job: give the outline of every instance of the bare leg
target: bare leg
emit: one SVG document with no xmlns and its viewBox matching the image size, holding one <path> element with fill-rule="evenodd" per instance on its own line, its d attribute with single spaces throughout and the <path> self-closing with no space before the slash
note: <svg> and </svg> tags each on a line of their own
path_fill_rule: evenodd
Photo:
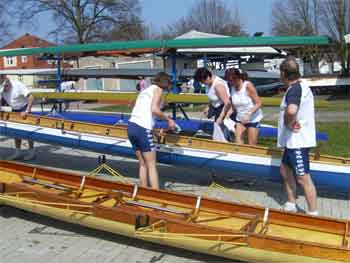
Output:
<svg viewBox="0 0 350 263">
<path fill-rule="evenodd" d="M 236 124 L 235 135 L 235 142 L 238 144 L 244 144 L 244 133 L 246 129 L 242 124 L 238 123 Z"/>
<path fill-rule="evenodd" d="M 317 211 L 317 192 L 313 182 L 309 173 L 304 175 L 300 176 L 297 177 L 298 182 L 303 188 L 305 196 L 308 206 L 309 211 L 312 212 Z"/>
<path fill-rule="evenodd" d="M 156 152 L 154 151 L 150 151 L 152 152 L 146 152 L 142 153 L 142 155 L 145 161 L 147 168 L 148 173 L 148 177 L 150 184 L 151 188 L 158 189 L 159 189 L 159 180 L 157 168 L 156 163 Z"/>
<path fill-rule="evenodd" d="M 282 177 L 284 181 L 284 185 L 287 193 L 288 202 L 296 204 L 296 182 L 294 177 L 293 172 L 288 166 L 282 163 L 280 168 L 280 172 Z"/>
<path fill-rule="evenodd" d="M 250 127 L 248 129 L 247 127 L 248 139 L 248 144 L 251 145 L 257 145 L 259 129 L 258 128 Z"/>
<path fill-rule="evenodd" d="M 143 187 L 147 187 L 148 185 L 147 167 L 144 159 L 140 151 L 136 151 L 136 155 L 139 161 L 139 173 L 140 185 Z"/>
</svg>

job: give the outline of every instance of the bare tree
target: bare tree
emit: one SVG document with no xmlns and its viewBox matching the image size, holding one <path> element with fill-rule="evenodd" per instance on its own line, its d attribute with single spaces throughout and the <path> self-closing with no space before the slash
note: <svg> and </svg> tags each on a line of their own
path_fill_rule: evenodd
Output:
<svg viewBox="0 0 350 263">
<path fill-rule="evenodd" d="M 185 33 L 191 30 L 195 30 L 208 33 L 212 33 L 235 36 L 236 35 L 246 35 L 243 29 L 243 25 L 237 7 L 232 10 L 223 0 L 198 0 L 189 11 L 187 15 L 181 18 L 173 24 L 167 26 L 163 31 L 162 38 L 172 38 Z"/>
<path fill-rule="evenodd" d="M 107 34 L 106 40 L 122 40 L 129 41 L 127 40 L 148 39 L 149 37 L 149 32 L 150 28 L 144 24 L 142 20 L 138 17 L 137 16 L 133 16 L 133 17 L 126 19 L 117 24 L 109 34 Z"/>
<path fill-rule="evenodd" d="M 273 5 L 272 12 L 272 34 L 276 35 L 285 36 L 291 35 L 295 36 L 314 35 L 320 34 L 321 22 L 320 18 L 321 12 L 321 5 L 322 1 L 316 0 L 276 0 Z M 319 61 L 326 55 L 321 52 L 318 52 L 314 49 L 303 49 L 299 55 L 306 64 L 310 66 L 309 70 L 313 73 L 319 73 Z"/>
<path fill-rule="evenodd" d="M 12 9 L 11 11 L 12 3 L 11 5 L 12 1 L 10 0 L 4 0 L 0 2 L 0 43 L 4 44 L 6 42 L 11 38 L 13 34 L 11 29 L 13 25 L 12 25 L 10 21 L 12 21 L 11 16 Z"/>
<path fill-rule="evenodd" d="M 138 0 L 25 0 L 17 0 L 17 3 L 20 7 L 19 23 L 22 25 L 31 21 L 40 14 L 46 13 L 51 15 L 57 26 L 51 33 L 57 36 L 58 39 L 62 39 L 66 42 L 84 43 L 111 38 L 110 33 L 117 28 L 121 29 L 121 25 L 129 24 L 139 17 L 141 9 Z M 138 20 L 138 24 L 141 25 L 142 21 Z"/>
<path fill-rule="evenodd" d="M 324 0 L 322 11 L 323 15 L 323 21 L 324 26 L 328 33 L 336 42 L 336 51 L 338 55 L 341 62 L 342 70 L 342 74 L 346 76 L 350 76 L 350 58 L 349 45 L 345 41 L 344 36 L 350 33 L 350 0 Z"/>
<path fill-rule="evenodd" d="M 274 2 L 272 10 L 272 34 L 277 35 L 311 35 L 318 34 L 319 32 L 321 21 L 320 22 L 321 6 L 320 8 L 321 2 L 318 0 L 279 0 Z"/>
</svg>

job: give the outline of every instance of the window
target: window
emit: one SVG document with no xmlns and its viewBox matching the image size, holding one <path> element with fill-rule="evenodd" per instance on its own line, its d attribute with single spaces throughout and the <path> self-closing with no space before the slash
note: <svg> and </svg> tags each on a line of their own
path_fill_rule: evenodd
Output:
<svg viewBox="0 0 350 263">
<path fill-rule="evenodd" d="M 4 63 L 5 67 L 12 67 L 17 65 L 17 61 L 16 57 L 4 57 Z"/>
<path fill-rule="evenodd" d="M 21 56 L 21 62 L 24 64 L 28 62 L 28 57 L 26 56 Z"/>
</svg>

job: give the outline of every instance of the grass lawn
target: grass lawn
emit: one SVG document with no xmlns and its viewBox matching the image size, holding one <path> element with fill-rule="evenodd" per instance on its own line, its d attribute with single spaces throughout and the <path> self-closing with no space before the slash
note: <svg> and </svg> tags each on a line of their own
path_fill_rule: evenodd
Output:
<svg viewBox="0 0 350 263">
<path fill-rule="evenodd" d="M 350 158 L 350 121 L 348 122 L 317 122 L 317 132 L 323 132 L 328 134 L 329 140 L 326 142 L 320 142 L 321 150 L 321 154 L 327 155 L 331 155 L 345 157 Z M 259 144 L 270 147 L 276 147 L 276 139 L 259 140 Z M 275 121 L 268 124 L 276 125 Z"/>
<path fill-rule="evenodd" d="M 329 141 L 321 144 L 321 153 L 329 155 L 333 155 L 346 157 L 350 157 L 350 121 L 344 122 L 317 123 L 317 129 L 318 131 L 327 133 L 329 137 Z"/>
<path fill-rule="evenodd" d="M 350 114 L 350 99 L 346 100 L 339 100 L 329 101 L 329 107 L 323 108 L 318 109 L 318 111 L 324 111 L 337 112 L 341 112 L 348 111 Z"/>
</svg>

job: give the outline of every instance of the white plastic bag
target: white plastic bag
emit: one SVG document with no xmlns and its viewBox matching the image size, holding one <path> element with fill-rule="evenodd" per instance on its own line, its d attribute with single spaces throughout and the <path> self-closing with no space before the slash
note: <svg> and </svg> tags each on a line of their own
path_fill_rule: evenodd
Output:
<svg viewBox="0 0 350 263">
<path fill-rule="evenodd" d="M 213 139 L 214 141 L 227 142 L 226 138 L 225 137 L 223 129 L 224 125 L 220 125 L 214 122 L 213 131 Z"/>
<path fill-rule="evenodd" d="M 224 120 L 224 124 L 228 130 L 234 133 L 235 131 L 235 123 L 236 125 L 235 121 L 234 121 L 230 118 L 225 118 Z"/>
</svg>

